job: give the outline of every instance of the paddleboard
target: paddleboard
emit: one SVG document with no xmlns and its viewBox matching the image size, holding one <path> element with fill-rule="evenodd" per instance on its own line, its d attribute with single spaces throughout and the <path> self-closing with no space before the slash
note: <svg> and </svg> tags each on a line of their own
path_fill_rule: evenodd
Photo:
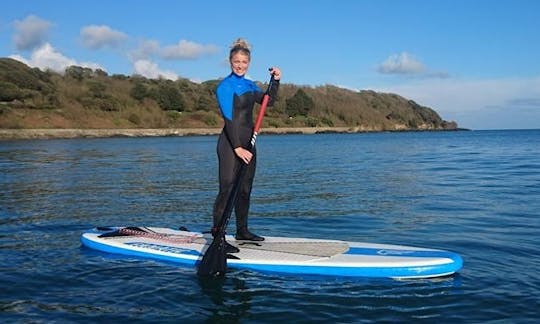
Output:
<svg viewBox="0 0 540 324">
<path fill-rule="evenodd" d="M 266 236 L 264 241 L 258 242 L 235 240 L 233 236 L 226 235 L 226 241 L 239 248 L 240 252 L 228 255 L 227 263 L 229 268 L 248 269 L 256 271 L 309 275 L 343 276 L 348 277 L 421 278 L 430 278 L 451 275 L 461 269 L 463 262 L 459 255 L 449 251 L 398 245 L 352 242 L 333 240 L 300 238 L 270 237 Z M 210 234 L 156 227 L 97 227 L 84 232 L 81 237 L 81 242 L 86 247 L 104 252 L 173 262 L 195 267 L 201 259 L 213 239 Z"/>
</svg>

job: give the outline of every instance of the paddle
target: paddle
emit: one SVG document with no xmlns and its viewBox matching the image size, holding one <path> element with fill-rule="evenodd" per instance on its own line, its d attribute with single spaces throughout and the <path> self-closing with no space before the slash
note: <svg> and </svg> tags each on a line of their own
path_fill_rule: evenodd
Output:
<svg viewBox="0 0 540 324">
<path fill-rule="evenodd" d="M 227 267 L 227 255 L 225 251 L 225 232 L 232 213 L 232 211 L 237 202 L 239 189 L 243 180 L 248 165 L 242 162 L 240 168 L 237 172 L 234 186 L 228 198 L 227 203 L 221 218 L 219 226 L 219 230 L 215 235 L 213 240 L 206 251 L 198 267 L 197 275 L 201 276 L 221 276 L 225 274 Z M 270 98 L 269 94 L 274 82 L 274 76 L 272 75 L 268 87 L 263 97 L 260 110 L 256 120 L 252 135 L 251 140 L 246 149 L 252 151 L 259 131 L 261 126 L 265 111 Z"/>
</svg>

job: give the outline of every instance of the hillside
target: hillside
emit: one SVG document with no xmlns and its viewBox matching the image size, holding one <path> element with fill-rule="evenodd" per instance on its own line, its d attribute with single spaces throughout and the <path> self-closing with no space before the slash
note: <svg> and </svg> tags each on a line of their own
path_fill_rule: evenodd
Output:
<svg viewBox="0 0 540 324">
<path fill-rule="evenodd" d="M 63 75 L 49 71 L 45 72 L 9 58 L 0 58 L 0 129 L 13 129 L 54 128 L 61 129 L 176 128 L 216 128 L 222 125 L 214 91 L 219 80 L 211 80 L 198 84 L 185 79 L 174 81 L 159 79 L 148 79 L 140 76 L 110 75 L 103 71 L 73 66 L 68 68 Z M 457 123 L 444 121 L 434 110 L 397 95 L 365 91 L 356 92 L 329 85 L 314 87 L 301 86 L 283 83 L 280 88 L 280 92 L 275 106 L 267 111 L 263 127 L 285 128 L 304 127 L 349 127 L 361 131 L 414 130 L 457 130 Z"/>
</svg>

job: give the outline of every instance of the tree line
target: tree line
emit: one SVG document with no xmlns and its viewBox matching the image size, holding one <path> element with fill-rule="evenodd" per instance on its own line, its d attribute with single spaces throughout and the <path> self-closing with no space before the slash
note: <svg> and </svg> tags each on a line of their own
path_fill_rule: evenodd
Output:
<svg viewBox="0 0 540 324">
<path fill-rule="evenodd" d="M 79 128 L 124 127 L 156 128 L 163 127 L 220 127 L 222 122 L 215 96 L 215 90 L 220 80 L 213 80 L 197 83 L 181 78 L 177 80 L 151 79 L 138 75 L 108 75 L 106 71 L 74 66 L 68 67 L 63 74 L 31 68 L 21 62 L 7 58 L 0 58 L 0 128 L 51 127 L 75 127 Z M 458 124 L 444 121 L 434 110 L 395 94 L 378 93 L 373 91 L 353 91 L 329 85 L 311 87 L 283 83 L 280 87 L 279 95 L 273 107 L 267 111 L 264 127 L 287 127 L 344 126 L 370 130 L 456 129 Z M 37 120 L 43 120 L 43 125 L 35 125 Z M 263 90 L 268 85 L 259 83 Z"/>
</svg>

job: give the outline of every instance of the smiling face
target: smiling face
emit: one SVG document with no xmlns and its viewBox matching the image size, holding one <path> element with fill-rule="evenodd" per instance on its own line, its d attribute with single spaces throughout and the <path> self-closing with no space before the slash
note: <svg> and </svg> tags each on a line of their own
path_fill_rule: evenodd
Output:
<svg viewBox="0 0 540 324">
<path fill-rule="evenodd" d="M 249 67 L 250 60 L 250 56 L 246 54 L 241 51 L 237 51 L 230 59 L 231 69 L 236 75 L 240 76 L 244 76 L 246 73 Z"/>
</svg>

